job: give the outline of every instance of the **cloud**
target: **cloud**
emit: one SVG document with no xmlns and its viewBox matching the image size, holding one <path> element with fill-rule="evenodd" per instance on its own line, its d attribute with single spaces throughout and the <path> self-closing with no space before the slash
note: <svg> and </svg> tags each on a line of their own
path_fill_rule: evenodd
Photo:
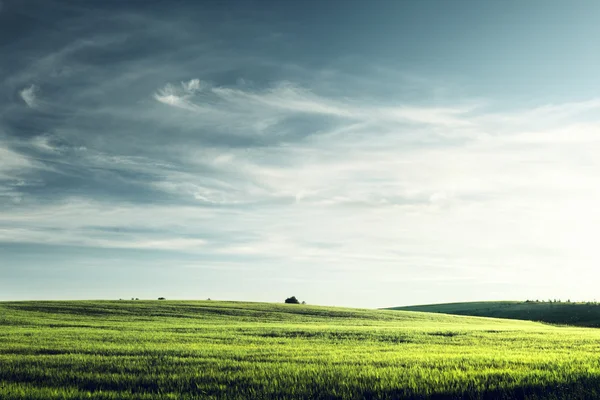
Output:
<svg viewBox="0 0 600 400">
<path fill-rule="evenodd" d="M 187 82 L 182 82 L 183 89 L 188 93 L 193 93 L 200 90 L 201 86 L 200 81 L 199 79 L 193 79 Z"/>
<path fill-rule="evenodd" d="M 197 111 L 201 109 L 188 100 L 191 98 L 193 91 L 183 84 L 183 89 L 179 89 L 168 83 L 166 86 L 155 93 L 154 96 L 155 99 L 160 102 L 171 106 L 180 108 L 192 111 Z M 191 88 L 195 85 L 191 84 Z"/>
<path fill-rule="evenodd" d="M 52 143 L 52 138 L 46 134 L 42 136 L 38 136 L 34 137 L 31 141 L 32 145 L 37 148 L 44 152 L 51 153 L 56 153 L 61 152 L 60 148 Z"/>
<path fill-rule="evenodd" d="M 228 107 L 232 113 L 237 113 L 239 117 L 248 115 L 268 120 L 276 117 L 284 118 L 299 114 L 319 115 L 371 123 L 380 122 L 393 123 L 410 122 L 429 125 L 450 126 L 468 126 L 473 124 L 461 116 L 472 111 L 474 107 L 438 108 L 429 107 L 399 106 L 394 107 L 363 103 L 357 100 L 351 101 L 342 101 L 323 97 L 315 94 L 311 91 L 288 82 L 280 82 L 267 89 L 258 91 L 248 91 L 237 88 L 200 86 L 200 79 L 193 79 L 187 82 L 182 82 L 182 88 L 168 84 L 154 94 L 154 98 L 164 104 L 200 113 L 217 112 Z"/>
<path fill-rule="evenodd" d="M 235 104 L 241 107 L 269 107 L 275 110 L 283 110 L 296 113 L 320 114 L 341 117 L 352 118 L 352 113 L 342 105 L 315 95 L 309 91 L 287 82 L 281 82 L 264 91 L 253 93 L 237 89 L 220 87 L 212 88 L 212 92 L 225 101 Z"/>
<path fill-rule="evenodd" d="M 481 221 L 497 226 L 486 210 L 514 208 L 539 198 L 537 193 L 552 192 L 557 174 L 540 168 L 556 156 L 552 143 L 561 135 L 566 138 L 573 129 L 593 141 L 594 122 L 590 121 L 584 133 L 569 119 L 590 108 L 565 106 L 565 117 L 556 129 L 523 131 L 513 125 L 510 136 L 484 135 L 496 120 L 515 121 L 518 115 L 531 115 L 531 122 L 546 118 L 546 112 L 520 110 L 518 114 L 493 112 L 484 114 L 472 105 L 455 107 L 396 105 L 357 98 L 329 97 L 285 81 L 258 90 L 248 84 L 235 88 L 212 85 L 196 79 L 166 85 L 154 94 L 157 101 L 192 113 L 175 115 L 171 108 L 153 109 L 151 113 L 139 107 L 130 119 L 122 120 L 120 111 L 105 110 L 118 121 L 161 120 L 170 141 L 156 153 L 145 147 L 141 156 L 121 147 L 99 151 L 91 138 L 81 141 L 64 130 L 32 138 L 28 143 L 54 165 L 55 174 L 82 174 L 110 196 L 80 215 L 71 203 L 63 219 L 51 219 L 46 226 L 77 232 L 77 237 L 61 236 L 49 231 L 35 231 L 43 221 L 32 213 L 35 224 L 25 229 L 23 219 L 11 221 L 22 229 L 21 240 L 116 248 L 170 248 L 229 258 L 267 256 L 299 263 L 325 259 L 333 266 L 341 264 L 358 268 L 363 259 L 382 265 L 408 259 L 395 253 L 395 243 L 403 243 L 402 250 L 415 255 L 421 251 L 407 244 L 417 239 L 429 243 L 432 239 L 415 225 L 432 228 L 475 209 Z M 131 220 L 119 212 L 105 214 L 104 224 L 144 228 L 149 220 L 162 230 L 174 223 L 178 227 L 165 237 L 119 234 L 117 238 L 93 238 L 85 226 L 104 223 L 91 215 L 102 215 L 98 207 L 108 209 L 124 201 L 143 202 L 155 200 L 167 201 L 169 206 L 159 210 L 144 209 L 142 218 Z M 255 134 L 270 137 L 264 146 L 235 148 L 204 142 L 198 133 L 216 126 L 219 131 Z M 256 231 L 256 238 L 235 243 L 204 241 L 202 245 L 184 235 L 211 234 L 221 237 L 236 236 L 247 230 Z M 206 221 L 184 228 L 191 217 L 201 211 L 211 221 L 209 232 L 198 230 Z M 285 135 L 295 129 L 304 130 L 302 115 L 310 117 L 314 134 L 300 137 Z M 573 191 L 581 191 L 590 181 L 569 179 L 567 174 L 561 184 Z M 332 247 L 314 247 L 303 244 L 303 237 L 314 237 Z M 125 186 L 147 189 L 132 200 L 124 195 Z M 460 247 L 449 232 L 439 231 L 437 240 Z M 518 244 L 499 235 L 496 241 L 502 250 Z M 129 130 L 137 140 L 157 139 L 143 131 Z M 531 139 L 551 146 L 525 152 Z M 250 127 L 274 118 L 275 124 L 247 132 Z M 438 260 L 455 253 L 445 244 Z M 478 229 L 467 224 L 461 228 L 467 237 Z M 397 230 L 392 220 L 400 221 L 411 229 Z M 532 177 L 523 175 L 524 169 L 535 177 L 526 192 L 523 188 Z M 166 219 L 158 217 L 170 207 L 175 214 Z M 260 224 L 252 215 L 268 212 Z M 565 158 L 562 162 L 577 171 L 572 159 Z M 77 196 L 90 197 L 90 192 L 74 192 Z M 507 232 L 507 228 L 495 228 L 496 232 Z"/>
<path fill-rule="evenodd" d="M 132 236 L 107 235 L 104 237 L 93 237 L 87 236 L 91 232 L 79 231 L 85 235 L 78 235 L 62 230 L 50 229 L 52 230 L 18 228 L 6 229 L 0 228 L 0 242 L 11 243 L 35 243 L 49 245 L 122 249 L 155 250 L 164 251 L 197 251 L 203 247 L 206 243 L 204 240 L 195 238 L 181 238 L 173 237 L 163 238 Z"/>
<path fill-rule="evenodd" d="M 26 157 L 5 147 L 4 148 L 0 142 L 0 172 L 5 171 L 11 171 L 34 167 L 33 166 L 33 163 Z"/>
<path fill-rule="evenodd" d="M 27 178 L 31 174 L 43 167 L 39 163 L 24 156 L 6 147 L 0 141 L 0 208 L 4 200 L 8 200 L 10 205 L 19 204 L 23 201 L 23 189 L 30 183 Z"/>
<path fill-rule="evenodd" d="M 36 108 L 38 104 L 37 99 L 37 93 L 39 92 L 39 88 L 36 85 L 32 84 L 30 86 L 23 89 L 19 92 L 20 95 L 23 100 L 27 105 L 28 107 L 32 108 Z"/>
<path fill-rule="evenodd" d="M 462 126 L 464 127 L 473 126 L 473 122 L 463 116 L 473 110 L 472 107 L 460 108 L 429 108 L 407 107 L 394 107 L 392 108 L 383 108 L 375 111 L 374 115 L 378 116 L 384 119 L 392 121 L 408 121 L 416 123 L 449 127 L 456 126 Z"/>
<path fill-rule="evenodd" d="M 355 68 L 340 60 L 324 71 L 312 68 L 312 64 L 279 59 L 254 42 L 249 31 L 267 35 L 263 28 L 237 24 L 217 25 L 200 12 L 191 17 L 164 6 L 159 13 L 128 8 L 122 13 L 98 7 L 73 7 L 53 2 L 61 15 L 71 15 L 69 31 L 51 31 L 41 25 L 25 32 L 18 43 L 4 50 L 0 95 L 0 242 L 32 245 L 31 255 L 44 246 L 60 248 L 65 257 L 79 251 L 92 255 L 97 247 L 109 255 L 128 249 L 140 259 L 169 251 L 160 262 L 169 265 L 221 264 L 263 278 L 313 282 L 341 280 L 340 288 L 381 287 L 393 281 L 387 299 L 396 296 L 398 281 L 423 282 L 468 281 L 540 281 L 538 264 L 547 269 L 546 284 L 563 265 L 577 264 L 576 270 L 594 282 L 596 227 L 600 218 L 595 206 L 600 199 L 595 180 L 600 173 L 598 99 L 519 106 L 467 95 L 456 83 L 429 79 L 403 78 L 400 72 L 378 70 L 365 61 Z M 248 42 L 238 46 L 222 44 L 225 37 L 248 37 Z M 98 256 L 96 265 L 109 264 Z"/>
</svg>

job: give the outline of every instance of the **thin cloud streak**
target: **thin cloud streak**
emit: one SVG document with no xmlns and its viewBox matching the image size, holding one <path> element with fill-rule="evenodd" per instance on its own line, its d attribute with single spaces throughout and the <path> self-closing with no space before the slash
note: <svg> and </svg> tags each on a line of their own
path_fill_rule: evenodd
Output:
<svg viewBox="0 0 600 400">
<path fill-rule="evenodd" d="M 167 105 L 199 113 L 205 113 L 211 111 L 218 112 L 224 108 L 229 108 L 233 113 L 245 114 L 255 117 L 259 115 L 263 118 L 281 116 L 280 112 L 322 115 L 365 122 L 380 122 L 397 123 L 408 122 L 429 125 L 437 125 L 446 127 L 459 126 L 469 126 L 473 124 L 462 116 L 473 111 L 475 107 L 447 108 L 439 108 L 404 106 L 394 107 L 384 106 L 380 107 L 372 105 L 358 103 L 342 102 L 325 98 L 314 94 L 307 90 L 287 82 L 281 82 L 266 90 L 253 92 L 235 88 L 215 87 L 204 85 L 204 91 L 200 85 L 200 80 L 196 78 L 186 82 L 182 82 L 180 87 L 168 84 L 153 95 L 156 100 Z M 193 90 L 189 89 L 193 84 Z"/>
</svg>

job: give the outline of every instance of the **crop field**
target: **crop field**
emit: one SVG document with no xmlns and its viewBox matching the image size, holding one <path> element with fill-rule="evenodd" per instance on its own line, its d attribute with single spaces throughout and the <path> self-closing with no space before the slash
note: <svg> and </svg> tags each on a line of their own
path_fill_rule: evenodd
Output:
<svg viewBox="0 0 600 400">
<path fill-rule="evenodd" d="M 430 398 L 435 399 L 600 398 L 600 329 L 560 327 L 531 322 L 384 310 L 365 310 L 295 305 L 205 301 L 201 302 L 157 301 L 80 301 L 76 302 L 0 302 L 0 399 L 288 399 Z"/>
</svg>

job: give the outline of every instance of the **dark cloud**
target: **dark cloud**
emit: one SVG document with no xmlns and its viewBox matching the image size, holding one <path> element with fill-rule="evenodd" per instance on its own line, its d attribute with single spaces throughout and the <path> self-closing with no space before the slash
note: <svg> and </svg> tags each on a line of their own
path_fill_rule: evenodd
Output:
<svg viewBox="0 0 600 400">
<path fill-rule="evenodd" d="M 194 120 L 176 110 L 167 110 L 152 98 L 153 93 L 167 82 L 187 80 L 196 75 L 214 81 L 239 79 L 251 51 L 243 51 L 248 45 L 230 39 L 250 30 L 260 36 L 261 27 L 247 25 L 235 13 L 210 2 L 200 6 L 189 2 L 183 9 L 170 2 L 150 1 L 143 4 L 123 2 L 68 2 L 44 1 L 8 1 L 0 14 L 0 57 L 3 61 L 1 68 L 0 110 L 0 138 L 8 148 L 37 164 L 33 170 L 12 172 L 13 177 L 0 182 L 16 191 L 26 199 L 40 201 L 80 196 L 97 199 L 142 202 L 188 201 L 182 195 L 155 189 L 152 185 L 173 171 L 157 166 L 171 164 L 177 171 L 214 174 L 219 171 L 188 165 L 180 160 L 180 148 L 247 148 L 267 146 L 273 143 L 273 139 L 231 132 L 230 127 L 221 127 Z M 120 160 L 145 157 L 145 165 Z M 27 88 L 35 88 L 27 98 L 22 95 Z M 28 182 L 17 188 L 15 182 Z"/>
</svg>

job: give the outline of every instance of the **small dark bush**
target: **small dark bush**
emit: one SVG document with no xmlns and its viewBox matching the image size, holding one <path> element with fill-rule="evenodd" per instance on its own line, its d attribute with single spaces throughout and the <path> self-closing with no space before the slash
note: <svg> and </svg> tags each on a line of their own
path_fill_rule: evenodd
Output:
<svg viewBox="0 0 600 400">
<path fill-rule="evenodd" d="M 158 300 L 165 300 L 167 299 L 163 297 L 159 297 Z"/>
<path fill-rule="evenodd" d="M 294 296 L 290 297 L 285 300 L 285 303 L 290 304 L 298 304 L 300 303 L 298 299 Z"/>
</svg>

